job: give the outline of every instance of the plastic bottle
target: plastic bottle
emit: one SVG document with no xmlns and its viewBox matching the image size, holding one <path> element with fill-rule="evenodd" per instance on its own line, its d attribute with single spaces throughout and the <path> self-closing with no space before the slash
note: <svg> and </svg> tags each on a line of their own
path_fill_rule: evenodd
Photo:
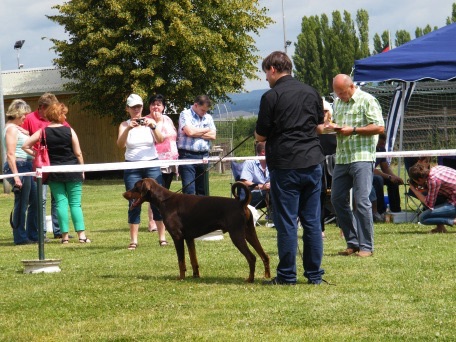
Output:
<svg viewBox="0 0 456 342">
<path fill-rule="evenodd" d="M 389 208 L 389 206 L 388 204 L 386 209 L 385 216 L 385 223 L 391 223 L 392 221 L 392 217 L 391 212 Z"/>
</svg>

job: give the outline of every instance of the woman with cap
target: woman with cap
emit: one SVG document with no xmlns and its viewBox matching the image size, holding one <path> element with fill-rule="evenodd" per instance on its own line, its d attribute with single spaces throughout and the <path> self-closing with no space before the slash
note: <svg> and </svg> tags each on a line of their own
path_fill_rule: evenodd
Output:
<svg viewBox="0 0 456 342">
<path fill-rule="evenodd" d="M 130 162 L 158 160 L 158 154 L 154 144 L 163 142 L 161 130 L 158 123 L 152 117 L 142 117 L 143 106 L 143 102 L 140 96 L 136 94 L 131 94 L 127 99 L 126 110 L 130 118 L 120 124 L 118 132 L 117 146 L 126 149 L 125 154 L 125 161 Z M 160 167 L 153 167 L 124 170 L 124 181 L 126 190 L 133 188 L 134 184 L 138 181 L 144 178 L 152 178 L 162 185 L 162 177 Z M 138 246 L 138 234 L 141 210 L 141 206 L 136 206 L 131 209 L 131 201 L 129 201 L 128 220 L 130 231 L 130 243 L 128 247 L 129 250 L 135 250 Z M 152 205 L 153 214 L 155 218 L 157 225 L 164 230 L 164 226 L 161 215 L 156 207 Z M 166 245 L 166 240 L 159 240 L 160 245 Z"/>
</svg>

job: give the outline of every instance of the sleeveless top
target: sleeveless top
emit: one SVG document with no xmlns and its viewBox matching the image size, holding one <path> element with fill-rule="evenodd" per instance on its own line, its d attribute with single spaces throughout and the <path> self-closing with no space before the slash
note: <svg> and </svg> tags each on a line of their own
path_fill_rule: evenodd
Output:
<svg viewBox="0 0 456 342">
<path fill-rule="evenodd" d="M 33 157 L 29 155 L 23 150 L 22 151 L 22 146 L 24 142 L 30 137 L 21 132 L 15 124 L 6 124 L 5 129 L 4 128 L 2 139 L 3 137 L 2 144 L 3 148 L 6 154 L 6 131 L 12 127 L 12 129 L 16 129 L 17 131 L 17 140 L 15 154 L 16 158 L 30 159 L 30 161 Z"/>
<path fill-rule="evenodd" d="M 161 132 L 164 139 L 162 143 L 156 143 L 156 149 L 158 153 L 158 158 L 161 160 L 174 160 L 178 159 L 178 152 L 176 143 L 177 137 L 177 132 L 174 125 L 173 121 L 167 115 L 163 115 L 163 122 Z"/>
<path fill-rule="evenodd" d="M 149 127 L 143 126 L 139 126 L 134 128 L 129 131 L 126 143 L 125 160 L 128 161 L 147 161 L 157 159 L 158 155 L 156 150 L 153 136 Z M 127 120 L 128 125 L 131 120 Z"/>
<path fill-rule="evenodd" d="M 64 126 L 57 127 L 45 127 L 46 139 L 51 166 L 64 165 L 78 165 L 79 162 L 73 151 L 72 142 L 72 135 L 71 128 Z M 82 172 L 67 172 L 63 173 L 50 173 L 49 176 L 48 181 L 61 182 L 74 182 L 83 181 Z"/>
</svg>

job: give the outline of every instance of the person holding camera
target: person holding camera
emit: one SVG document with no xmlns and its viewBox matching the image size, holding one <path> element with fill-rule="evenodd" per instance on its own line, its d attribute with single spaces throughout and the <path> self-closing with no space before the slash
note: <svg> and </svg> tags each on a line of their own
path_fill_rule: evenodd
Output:
<svg viewBox="0 0 456 342">
<path fill-rule="evenodd" d="M 31 176 L 16 176 L 7 179 L 13 187 L 14 197 L 14 207 L 10 222 L 13 229 L 13 240 L 15 245 L 22 245 L 38 242 L 38 229 L 37 210 L 36 195 L 37 189 L 36 184 Z M 13 174 L 32 171 L 32 157 L 27 155 L 22 149 L 22 145 L 29 137 L 28 132 L 20 127 L 25 118 L 25 115 L 31 111 L 30 107 L 24 100 L 18 99 L 12 102 L 7 111 L 5 128 L 3 134 L 3 140 L 2 144 L 6 152 L 7 161 L 5 162 L 3 172 L 5 174 Z"/>
<path fill-rule="evenodd" d="M 143 102 L 140 96 L 136 94 L 131 94 L 127 99 L 126 110 L 130 118 L 120 124 L 118 132 L 117 146 L 126 149 L 125 154 L 125 162 L 132 162 L 158 160 L 158 154 L 154 144 L 163 142 L 163 137 L 161 133 L 161 123 L 157 123 L 152 117 L 142 117 L 143 106 Z M 152 178 L 162 185 L 162 176 L 160 166 L 143 168 L 124 170 L 124 181 L 126 190 L 130 190 L 136 182 L 144 178 Z M 138 234 L 141 210 L 141 206 L 136 206 L 132 208 L 129 200 L 128 221 L 130 229 L 130 243 L 128 247 L 129 250 L 135 250 L 138 245 Z M 156 207 L 152 205 L 153 215 L 158 227 L 164 231 L 164 225 L 160 213 Z M 159 241 L 160 246 L 167 244 L 165 239 Z"/>
</svg>

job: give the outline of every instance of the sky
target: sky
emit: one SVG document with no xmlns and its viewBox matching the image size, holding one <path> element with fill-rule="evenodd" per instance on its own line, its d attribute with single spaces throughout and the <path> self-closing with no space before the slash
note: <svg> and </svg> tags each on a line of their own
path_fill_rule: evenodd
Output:
<svg viewBox="0 0 456 342">
<path fill-rule="evenodd" d="M 288 56 L 292 57 L 294 50 L 294 45 L 301 30 L 302 18 L 325 13 L 331 21 L 333 11 L 348 11 L 355 20 L 357 10 L 366 9 L 369 15 L 369 40 L 371 44 L 375 33 L 381 34 L 385 30 L 389 30 L 393 41 L 396 30 L 407 30 L 413 39 L 416 27 L 424 27 L 428 24 L 432 26 L 443 27 L 446 23 L 446 18 L 451 16 L 452 5 L 456 0 L 375 0 L 260 0 L 260 5 L 269 9 L 268 15 L 276 22 L 260 32 L 260 36 L 255 36 L 258 53 L 262 58 L 267 56 L 271 52 L 277 50 L 284 50 L 284 31 L 286 40 L 290 40 L 292 44 L 287 49 Z M 45 15 L 57 14 L 56 10 L 52 9 L 52 5 L 63 4 L 64 0 L 0 0 L 0 69 L 4 71 L 17 69 L 19 64 L 23 64 L 25 68 L 52 67 L 52 59 L 56 57 L 52 49 L 52 44 L 48 38 L 65 39 L 66 35 L 63 28 L 47 19 Z M 259 80 L 247 80 L 245 86 L 248 91 L 268 88 L 263 72 L 258 71 Z M 14 43 L 19 40 L 26 40 L 21 50 L 14 50 Z M 259 70 L 262 61 L 258 65 Z"/>
</svg>

